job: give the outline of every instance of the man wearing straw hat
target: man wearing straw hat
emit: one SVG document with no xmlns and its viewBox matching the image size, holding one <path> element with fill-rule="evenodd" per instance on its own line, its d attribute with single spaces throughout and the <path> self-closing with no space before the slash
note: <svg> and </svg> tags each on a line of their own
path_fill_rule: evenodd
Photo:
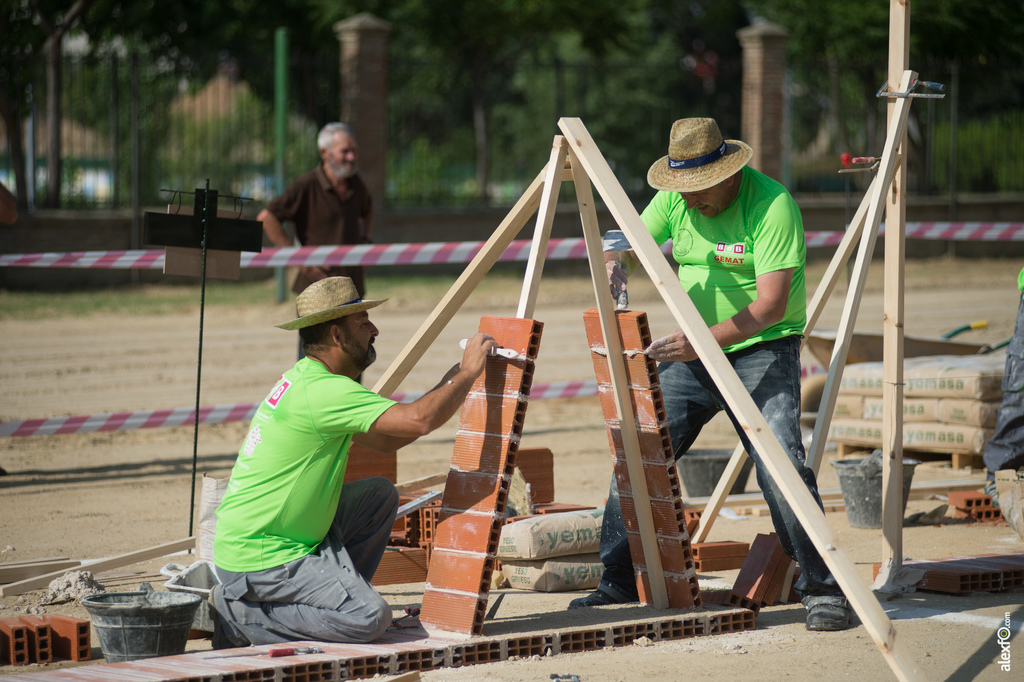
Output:
<svg viewBox="0 0 1024 682">
<path fill-rule="evenodd" d="M 304 640 L 368 643 L 381 635 L 392 621 L 389 605 L 369 584 L 387 545 L 398 505 L 396 486 L 382 477 L 342 483 L 352 441 L 382 452 L 392 452 L 445 424 L 460 407 L 495 343 L 492 337 L 478 333 L 468 342 L 460 364 L 453 367 L 433 390 L 411 404 L 400 404 L 362 387 L 355 379 L 375 360 L 374 338 L 379 334 L 367 311 L 385 300 L 362 300 L 349 277 L 331 277 L 314 282 L 297 297 L 298 318 L 276 326 L 298 332 L 307 355 L 283 375 L 256 411 L 218 511 L 213 555 L 220 583 L 210 593 L 215 616 L 214 648 Z"/>
<path fill-rule="evenodd" d="M 677 120 L 671 128 L 669 153 L 651 166 L 647 182 L 659 191 L 640 217 L 659 245 L 672 238 L 672 254 L 678 265 L 679 280 L 814 497 L 821 504 L 813 471 L 806 466 L 800 428 L 800 339 L 806 319 L 804 268 L 806 255 L 802 222 L 798 207 L 782 185 L 746 165 L 753 154 L 749 145 L 737 140 L 724 140 L 714 119 L 696 118 Z M 645 352 L 657 362 L 675 457 L 685 456 L 705 424 L 723 408 L 736 426 L 737 421 L 686 336 L 679 330 L 652 343 Z M 781 546 L 800 565 L 801 573 L 795 585 L 807 610 L 806 627 L 811 630 L 841 630 L 850 627 L 850 609 L 840 588 L 743 431 L 736 429 L 755 464 L 758 484 L 764 493 Z M 637 601 L 637 589 L 616 487 L 613 479 L 604 517 L 600 550 L 605 569 L 598 591 L 573 601 L 570 608 Z M 605 254 L 613 298 L 626 288 L 627 273 L 618 267 L 614 251 Z M 639 263 L 631 251 L 622 262 L 629 270 Z"/>
</svg>

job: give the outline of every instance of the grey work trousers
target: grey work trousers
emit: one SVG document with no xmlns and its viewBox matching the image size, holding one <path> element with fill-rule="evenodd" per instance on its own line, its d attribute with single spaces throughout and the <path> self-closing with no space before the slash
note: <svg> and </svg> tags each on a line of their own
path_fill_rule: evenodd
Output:
<svg viewBox="0 0 1024 682">
<path fill-rule="evenodd" d="M 369 642 L 382 635 L 391 623 L 391 608 L 369 583 L 383 555 L 394 523 L 399 497 L 394 485 L 388 479 L 377 477 L 344 484 L 335 516 L 325 539 L 313 553 L 280 566 L 253 572 L 236 573 L 217 568 L 222 587 L 213 590 L 213 603 L 225 635 L 236 645 L 277 643 L 290 641 Z"/>
</svg>

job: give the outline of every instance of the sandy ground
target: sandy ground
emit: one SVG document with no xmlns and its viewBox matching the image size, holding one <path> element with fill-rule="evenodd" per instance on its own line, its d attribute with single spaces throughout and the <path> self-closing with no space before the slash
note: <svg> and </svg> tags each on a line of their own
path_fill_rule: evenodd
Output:
<svg viewBox="0 0 1024 682">
<path fill-rule="evenodd" d="M 0 563 L 66 556 L 83 560 L 110 557 L 188 536 L 194 430 L 183 427 L 114 433 L 1 439 L 0 464 L 9 474 L 0 479 Z M 0 420 L 191 406 L 196 403 L 198 306 L 191 310 L 161 315 L 91 315 L 39 320 L 14 319 L 0 308 L 0 378 L 4 387 Z M 576 674 L 582 682 L 634 679 L 638 671 L 651 680 L 722 677 L 740 680 L 851 678 L 893 675 L 864 626 L 842 633 L 805 632 L 802 606 L 764 608 L 753 632 L 423 673 L 425 680 L 542 680 L 553 674 Z M 1024 645 L 1019 634 L 1024 616 L 1024 591 L 951 596 L 920 592 L 883 603 L 897 632 L 927 679 L 1017 680 L 1024 665 Z M 266 298 L 243 306 L 206 308 L 201 405 L 244 403 L 258 401 L 295 358 L 295 336 L 271 325 L 292 318 L 292 304 L 272 304 L 269 285 Z M 990 326 L 960 338 L 991 344 L 1010 337 L 1017 301 L 1017 261 L 942 261 L 907 263 L 906 333 L 933 337 L 967 322 L 986 319 Z M 547 446 L 555 453 L 556 500 L 602 506 L 610 474 L 607 442 L 596 398 L 533 401 L 527 414 L 522 446 Z M 592 372 L 580 315 L 593 304 L 591 284 L 582 278 L 545 278 L 535 317 L 545 323 L 535 382 L 589 379 Z M 484 625 L 487 635 L 656 615 L 649 609 L 634 607 L 563 611 L 573 594 L 542 594 L 509 590 L 494 619 Z M 946 519 L 946 523 L 904 529 L 904 555 L 917 560 L 1022 550 L 1022 541 L 1007 525 L 973 524 Z M 514 315 L 519 291 L 493 291 L 474 295 L 399 389 L 426 390 L 459 357 L 458 340 L 472 333 L 481 314 Z M 371 386 L 391 363 L 437 301 L 407 290 L 372 315 L 380 330 L 378 363 L 366 372 Z M 446 470 L 454 437 L 455 421 L 399 453 L 399 481 Z M 248 425 L 235 423 L 201 427 L 198 437 L 198 471 L 226 476 Z M 843 512 L 828 513 L 827 521 L 866 582 L 883 553 L 881 531 L 851 528 Z M 168 562 L 189 563 L 191 556 L 177 555 L 119 569 L 106 583 L 108 590 L 133 589 L 143 580 L 163 585 L 157 569 Z M 717 520 L 709 539 L 749 541 L 771 528 L 767 516 Z M 882 269 L 873 265 L 857 324 L 858 331 L 881 331 Z M 648 310 L 655 338 L 676 327 L 648 283 L 634 281 L 632 308 Z M 35 610 L 86 616 L 80 604 L 38 607 L 44 589 L 0 600 L 0 618 Z M 940 460 L 919 466 L 914 480 L 984 478 L 978 471 L 954 470 Z M 999 672 L 997 630 L 1008 617 L 1016 634 L 1011 646 L 1013 673 Z M 731 448 L 736 440 L 724 418 L 713 421 L 696 446 Z M 418 603 L 422 584 L 381 590 L 396 607 Z M 818 327 L 837 327 L 846 287 L 839 286 Z M 735 570 L 698 576 L 708 587 L 731 585 Z M 823 489 L 839 485 L 827 458 L 820 475 Z M 907 514 L 933 509 L 939 499 L 910 502 Z M 39 670 L 0 666 L 0 676 Z M 808 286 L 814 286 L 824 266 L 811 267 Z M 196 640 L 189 648 L 209 648 L 208 640 Z M 94 637 L 94 657 L 103 655 Z"/>
</svg>

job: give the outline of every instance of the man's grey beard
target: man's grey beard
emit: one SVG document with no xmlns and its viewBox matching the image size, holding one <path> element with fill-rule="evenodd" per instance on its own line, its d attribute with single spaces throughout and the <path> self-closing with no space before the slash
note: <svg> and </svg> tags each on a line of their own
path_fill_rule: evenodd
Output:
<svg viewBox="0 0 1024 682">
<path fill-rule="evenodd" d="M 328 168 L 332 174 L 338 179 L 347 179 L 353 176 L 356 171 L 356 163 L 346 163 L 344 162 L 336 164 L 328 160 Z"/>
</svg>

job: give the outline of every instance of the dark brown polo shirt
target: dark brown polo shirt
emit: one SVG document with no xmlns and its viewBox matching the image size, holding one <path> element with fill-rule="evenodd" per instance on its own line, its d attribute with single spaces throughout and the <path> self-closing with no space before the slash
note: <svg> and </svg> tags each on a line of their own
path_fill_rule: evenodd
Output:
<svg viewBox="0 0 1024 682">
<path fill-rule="evenodd" d="M 266 207 L 280 222 L 291 221 L 295 224 L 299 242 L 304 246 L 339 245 L 361 244 L 364 240 L 360 219 L 370 215 L 372 207 L 371 197 L 361 178 L 356 174 L 349 179 L 352 190 L 347 200 L 339 195 L 319 165 L 317 168 L 296 178 L 285 190 L 283 194 L 276 198 Z M 361 266 L 329 268 L 329 276 L 348 276 L 352 279 L 360 295 L 365 296 L 364 274 L 365 268 Z M 300 272 L 293 286 L 293 291 L 298 294 L 313 282 Z"/>
</svg>

